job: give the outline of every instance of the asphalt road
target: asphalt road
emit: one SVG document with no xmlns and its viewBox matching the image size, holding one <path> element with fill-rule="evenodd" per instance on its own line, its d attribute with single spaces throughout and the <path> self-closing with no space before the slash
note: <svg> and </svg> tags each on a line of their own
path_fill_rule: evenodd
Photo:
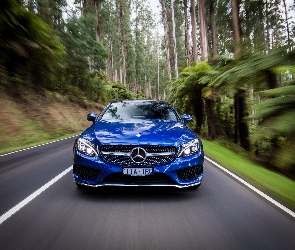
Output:
<svg viewBox="0 0 295 250">
<path fill-rule="evenodd" d="M 253 249 L 295 249 L 295 219 L 246 187 L 207 161 L 205 162 L 203 183 L 199 189 L 195 190 L 160 188 L 105 187 L 96 189 L 78 189 L 74 183 L 71 170 L 23 207 L 0 224 L 0 249 L 111 249 Z M 38 189 L 72 165 L 72 146 L 74 139 L 72 138 L 55 143 L 0 157 L 0 217 Z"/>
</svg>

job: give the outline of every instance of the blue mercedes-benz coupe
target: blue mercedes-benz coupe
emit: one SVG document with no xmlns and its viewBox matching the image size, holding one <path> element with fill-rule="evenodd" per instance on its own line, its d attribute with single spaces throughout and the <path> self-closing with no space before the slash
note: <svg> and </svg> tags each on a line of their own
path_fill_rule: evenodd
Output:
<svg viewBox="0 0 295 250">
<path fill-rule="evenodd" d="M 202 141 L 187 127 L 186 122 L 192 119 L 190 115 L 185 114 L 181 117 L 172 105 L 164 101 L 141 100 L 110 102 L 98 116 L 94 113 L 88 114 L 87 119 L 94 123 L 82 133 L 76 140 L 74 144 L 74 157 L 73 172 L 75 183 L 79 186 L 85 185 L 94 187 L 103 186 L 169 186 L 181 188 L 186 187 L 197 187 L 201 185 L 203 174 L 203 167 L 204 155 Z"/>
</svg>

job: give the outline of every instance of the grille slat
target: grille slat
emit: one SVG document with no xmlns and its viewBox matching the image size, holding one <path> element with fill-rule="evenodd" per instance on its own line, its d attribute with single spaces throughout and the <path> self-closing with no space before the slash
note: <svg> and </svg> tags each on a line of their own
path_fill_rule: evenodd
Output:
<svg viewBox="0 0 295 250">
<path fill-rule="evenodd" d="M 142 148 L 149 154 L 160 154 L 156 155 L 147 156 L 144 162 L 140 163 L 136 163 L 132 160 L 130 156 L 121 153 L 129 153 L 135 148 L 139 145 L 109 145 L 101 147 L 101 156 L 104 161 L 110 163 L 124 165 L 137 165 L 141 166 L 148 165 L 153 165 L 168 164 L 172 162 L 175 158 L 176 148 L 173 146 L 161 146 L 153 145 L 139 146 Z M 168 153 L 168 155 L 159 155 L 164 153 Z"/>
</svg>

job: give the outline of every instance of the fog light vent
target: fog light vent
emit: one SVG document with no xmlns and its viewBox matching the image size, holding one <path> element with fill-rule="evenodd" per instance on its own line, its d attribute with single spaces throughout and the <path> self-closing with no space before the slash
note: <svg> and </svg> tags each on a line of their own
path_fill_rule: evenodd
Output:
<svg viewBox="0 0 295 250">
<path fill-rule="evenodd" d="M 177 171 L 176 172 L 179 178 L 183 180 L 195 179 L 196 178 L 202 173 L 203 173 L 203 167 L 202 165 L 199 165 L 195 166 L 188 168 L 181 169 Z"/>
<path fill-rule="evenodd" d="M 89 167 L 81 165 L 74 165 L 73 170 L 76 175 L 80 178 L 84 179 L 88 179 L 92 180 L 97 179 L 100 174 L 102 171 L 98 169 L 96 169 Z"/>
</svg>

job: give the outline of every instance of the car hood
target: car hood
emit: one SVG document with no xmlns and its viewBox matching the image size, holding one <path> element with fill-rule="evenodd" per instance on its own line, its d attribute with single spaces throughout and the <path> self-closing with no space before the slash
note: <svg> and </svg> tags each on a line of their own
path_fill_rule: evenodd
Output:
<svg viewBox="0 0 295 250">
<path fill-rule="evenodd" d="M 197 137 L 186 125 L 180 122 L 175 121 L 153 120 L 143 120 L 136 121 L 97 121 L 85 131 L 82 135 L 83 137 L 100 145 L 108 145 L 113 144 L 122 145 L 126 145 L 130 144 L 135 145 L 169 145 L 178 146 Z"/>
</svg>

